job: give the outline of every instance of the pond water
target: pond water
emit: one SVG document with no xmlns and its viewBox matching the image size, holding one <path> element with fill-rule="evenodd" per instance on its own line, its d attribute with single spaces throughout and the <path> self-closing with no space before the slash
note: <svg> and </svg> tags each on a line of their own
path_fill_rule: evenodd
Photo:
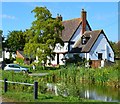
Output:
<svg viewBox="0 0 120 104">
<path fill-rule="evenodd" d="M 67 84 L 63 83 L 55 84 L 48 83 L 47 86 L 50 90 L 51 88 L 53 92 L 54 90 L 55 95 L 70 96 L 72 96 L 82 98 L 90 99 L 94 100 L 98 100 L 108 102 L 120 102 L 120 89 L 116 88 L 114 88 L 103 86 L 94 85 L 80 84 Z"/>
</svg>

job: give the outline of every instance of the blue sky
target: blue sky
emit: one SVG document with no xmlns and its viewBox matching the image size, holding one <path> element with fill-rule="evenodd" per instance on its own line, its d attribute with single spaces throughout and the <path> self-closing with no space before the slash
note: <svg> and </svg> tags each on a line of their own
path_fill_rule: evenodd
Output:
<svg viewBox="0 0 120 104">
<path fill-rule="evenodd" d="M 114 42 L 118 41 L 118 3 L 116 2 L 41 2 L 43 3 L 35 2 L 3 2 L 2 5 L 2 14 L 0 14 L 0 18 L 2 21 L 2 29 L 4 33 L 5 37 L 8 33 L 8 31 L 19 30 L 24 30 L 28 28 L 30 28 L 32 21 L 35 20 L 34 15 L 34 14 L 30 12 L 37 6 L 46 6 L 50 11 L 53 15 L 51 16 L 56 17 L 58 13 L 62 15 L 63 16 L 63 20 L 67 20 L 70 19 L 77 18 L 81 17 L 81 9 L 84 8 L 87 12 L 87 19 L 93 31 L 94 30 L 103 29 L 109 40 L 114 41 Z"/>
</svg>

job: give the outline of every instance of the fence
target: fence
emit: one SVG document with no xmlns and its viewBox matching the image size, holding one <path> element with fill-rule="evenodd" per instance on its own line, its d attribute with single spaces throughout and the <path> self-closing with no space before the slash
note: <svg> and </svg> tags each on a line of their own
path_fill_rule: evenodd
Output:
<svg viewBox="0 0 120 104">
<path fill-rule="evenodd" d="M 8 89 L 8 83 L 17 84 L 21 84 L 25 85 L 34 86 L 33 94 L 34 98 L 34 99 L 38 99 L 38 82 L 34 82 L 34 84 L 26 83 L 17 82 L 7 81 L 6 77 L 4 80 L 0 80 L 0 82 L 4 82 L 4 92 L 6 93 Z"/>
</svg>

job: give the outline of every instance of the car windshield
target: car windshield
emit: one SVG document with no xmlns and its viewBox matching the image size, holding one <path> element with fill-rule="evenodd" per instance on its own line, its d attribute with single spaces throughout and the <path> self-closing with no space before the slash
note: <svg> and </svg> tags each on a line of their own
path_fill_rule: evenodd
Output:
<svg viewBox="0 0 120 104">
<path fill-rule="evenodd" d="M 20 68 L 20 66 L 16 64 L 12 64 L 10 65 L 9 66 L 9 67 L 16 68 Z"/>
</svg>

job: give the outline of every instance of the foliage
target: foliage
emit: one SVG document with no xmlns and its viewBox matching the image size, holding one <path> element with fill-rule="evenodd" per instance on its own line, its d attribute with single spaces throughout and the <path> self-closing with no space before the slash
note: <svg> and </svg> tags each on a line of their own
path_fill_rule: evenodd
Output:
<svg viewBox="0 0 120 104">
<path fill-rule="evenodd" d="M 8 48 L 10 52 L 16 52 L 16 50 L 22 50 L 24 48 L 25 42 L 25 38 L 22 31 L 9 31 L 8 36 L 6 41 L 5 41 L 7 45 L 7 49 Z"/>
<path fill-rule="evenodd" d="M 66 66 L 69 66 L 69 63 L 71 65 L 75 65 L 83 67 L 85 66 L 86 62 L 89 62 L 84 58 L 80 57 L 79 54 L 75 54 L 73 58 L 70 58 L 66 60 Z"/>
<path fill-rule="evenodd" d="M 13 62 L 15 59 L 12 58 L 10 59 L 5 58 L 4 61 L 6 64 L 14 63 Z"/>
<path fill-rule="evenodd" d="M 45 99 L 53 99 L 52 101 L 56 99 L 51 95 L 52 96 L 47 95 L 49 93 L 46 93 L 45 88 L 46 83 L 56 83 L 59 88 L 61 92 L 59 92 L 61 96 L 59 96 L 57 97 L 69 99 L 65 101 L 72 101 L 76 99 L 79 99 L 83 101 L 85 101 L 78 97 L 77 96 L 78 92 L 80 92 L 80 88 L 76 88 L 80 85 L 82 84 L 79 83 L 83 83 L 82 85 L 89 85 L 93 86 L 97 85 L 98 86 L 102 85 L 109 86 L 117 88 L 119 83 L 118 80 L 118 72 L 120 68 L 118 64 L 116 64 L 113 66 L 99 69 L 85 68 L 79 67 L 74 65 L 70 65 L 66 67 L 63 67 L 59 70 L 47 70 L 48 73 L 49 71 L 49 75 L 41 77 L 37 77 L 29 76 L 28 74 L 18 73 L 11 72 L 7 71 L 1 71 L 2 73 L 2 79 L 6 78 L 11 81 L 20 82 L 33 83 L 34 81 L 38 81 L 40 98 L 41 98 L 41 93 L 46 95 L 45 96 L 47 96 L 43 98 Z M 26 94 L 27 93 L 31 94 L 33 90 L 33 87 L 28 86 L 20 85 L 15 84 L 15 85 L 10 84 L 9 87 L 9 91 L 11 91 L 16 90 L 14 91 L 19 92 L 21 91 Z M 65 97 L 61 94 L 63 94 L 65 90 L 69 92 L 68 95 L 70 96 Z M 28 99 L 30 98 L 26 96 L 26 99 Z M 69 88 L 72 88 L 72 90 L 69 90 Z M 72 96 L 69 95 L 74 95 Z M 83 86 L 85 87 L 87 86 Z M 93 88 L 92 86 L 91 88 Z M 74 96 L 74 98 L 72 97 Z M 77 89 L 79 90 L 76 90 Z"/>
<path fill-rule="evenodd" d="M 27 29 L 27 33 L 30 35 L 28 36 L 33 38 L 30 38 L 28 43 L 25 44 L 25 46 L 24 50 L 25 54 L 29 55 L 29 57 L 32 53 L 33 56 L 38 56 L 39 62 L 41 62 L 45 65 L 46 62 L 49 56 L 49 58 L 54 58 L 54 53 L 53 51 L 56 43 L 59 43 L 63 45 L 63 42 L 60 37 L 62 29 L 63 29 L 62 22 L 61 24 L 60 20 L 52 18 L 52 15 L 49 10 L 45 7 L 37 7 L 31 12 L 36 14 L 35 15 L 36 20 L 32 22 L 32 26 L 28 31 Z M 33 34 L 34 32 L 34 36 Z"/>
<path fill-rule="evenodd" d="M 57 102 L 61 102 L 66 104 L 67 103 L 74 102 L 72 103 L 80 104 L 78 103 L 82 104 L 86 104 L 83 102 L 89 102 L 89 104 L 94 104 L 91 102 L 97 102 L 98 101 L 86 99 L 74 97 L 73 96 L 65 97 L 60 96 L 56 96 L 52 94 L 43 94 L 39 93 L 38 96 L 39 96 L 38 99 L 34 100 L 33 98 L 33 94 L 32 93 L 28 93 L 19 91 L 20 92 L 11 91 L 6 92 L 8 93 L 2 93 L 2 97 L 4 98 L 11 99 L 13 103 L 14 102 L 25 102 L 27 104 L 28 103 L 29 104 L 30 102 L 34 103 L 33 102 L 41 103 L 39 102 L 46 102 L 44 103 L 48 102 L 52 102 L 50 103 Z M 104 102 L 100 103 L 100 101 L 99 104 L 104 104 L 102 103 Z M 111 103 L 109 104 L 113 104 L 115 103 Z M 107 103 L 108 102 L 104 103 L 107 104 Z M 8 101 L 9 103 L 9 100 Z"/>
<path fill-rule="evenodd" d="M 115 53 L 115 57 L 120 57 L 119 54 L 120 56 L 120 50 L 119 45 L 120 47 L 120 41 L 117 43 L 110 41 L 110 43 Z"/>
<path fill-rule="evenodd" d="M 0 30 L 0 50 L 4 50 L 5 46 L 6 48 L 5 37 L 3 36 L 3 32 L 4 31 Z"/>
<path fill-rule="evenodd" d="M 17 63 L 22 64 L 24 63 L 24 59 L 20 58 L 16 58 Z"/>
</svg>

